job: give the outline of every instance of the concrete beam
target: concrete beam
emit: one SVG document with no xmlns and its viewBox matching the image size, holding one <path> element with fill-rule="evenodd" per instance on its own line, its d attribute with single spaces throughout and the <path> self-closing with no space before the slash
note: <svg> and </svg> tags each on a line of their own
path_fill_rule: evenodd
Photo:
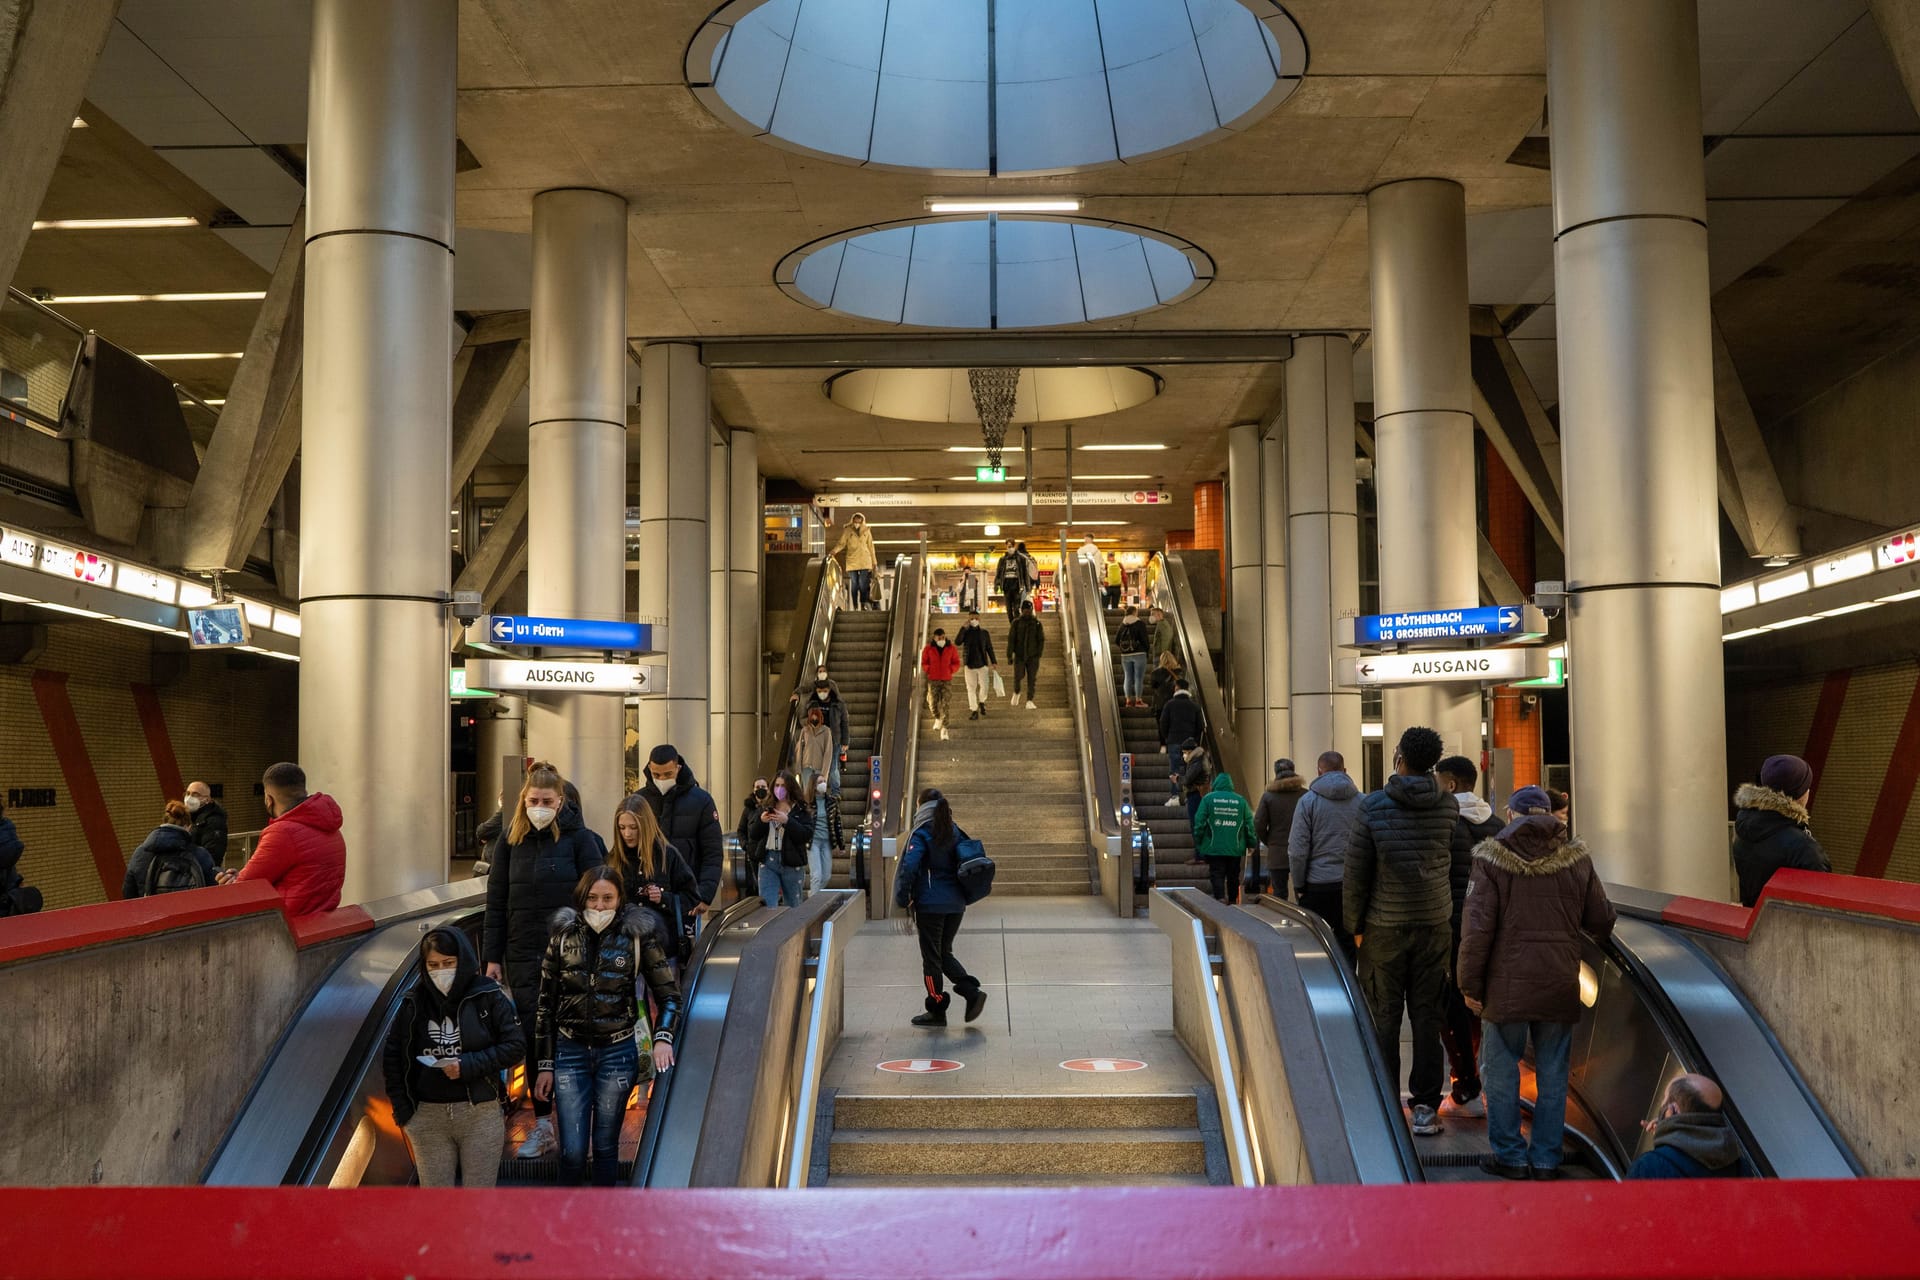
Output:
<svg viewBox="0 0 1920 1280">
<path fill-rule="evenodd" d="M 484 454 L 507 411 L 527 387 L 529 372 L 529 341 L 523 340 L 476 345 L 470 340 L 457 355 L 453 375 L 452 456 L 451 489 L 455 494 L 463 487 Z"/>
<path fill-rule="evenodd" d="M 1796 559 L 1801 553 L 1800 532 L 1717 319 L 1712 327 L 1715 415 L 1720 437 L 1720 493 L 1723 504 L 1749 556 L 1764 559 L 1779 556 Z"/>
<path fill-rule="evenodd" d="M 242 359 L 215 428 L 185 512 L 179 563 L 190 570 L 237 569 L 243 566 L 300 444 L 305 210 L 294 217 Z"/>
<path fill-rule="evenodd" d="M 1870 0 L 1869 6 L 1916 110 L 1920 110 L 1920 0 Z"/>
<path fill-rule="evenodd" d="M 1256 331 L 1210 334 L 1186 332 L 981 334 L 964 336 L 868 335 L 688 339 L 700 347 L 702 363 L 710 370 L 809 368 L 1148 365 L 1283 362 L 1293 354 L 1290 334 Z"/>
<path fill-rule="evenodd" d="M 1541 522 L 1556 543 L 1565 546 L 1556 433 L 1529 381 L 1504 337 L 1475 336 L 1470 342 L 1473 377 L 1473 402 L 1475 418 L 1515 478 Z M 1550 462 L 1544 441 L 1551 441 L 1554 454 Z"/>
<path fill-rule="evenodd" d="M 530 312 L 525 310 L 490 313 L 480 316 L 468 331 L 465 341 L 467 346 L 479 346 L 508 341 L 523 341 L 530 338 Z"/>
<path fill-rule="evenodd" d="M 524 527 L 516 533 L 511 549 L 490 583 L 482 589 L 483 608 L 490 611 L 496 607 L 509 588 L 526 570 L 528 559 L 528 541 L 526 531 Z"/>
<path fill-rule="evenodd" d="M 0 183 L 0 286 L 12 281 L 36 216 L 65 145 L 95 64 L 111 29 L 120 0 L 62 0 L 57 4 L 23 4 L 16 1 L 0 7 L 12 21 L 0 26 L 0 54 L 0 157 L 4 157 L 6 180 Z"/>
<path fill-rule="evenodd" d="M 1486 604 L 1511 604 L 1524 601 L 1528 598 L 1506 567 L 1483 531 L 1478 534 L 1478 570 Z"/>
<path fill-rule="evenodd" d="M 495 582 L 498 574 L 511 555 L 516 537 L 524 548 L 530 493 L 528 480 L 524 477 L 465 565 L 454 585 L 454 591 L 479 591 L 484 594 Z"/>
</svg>

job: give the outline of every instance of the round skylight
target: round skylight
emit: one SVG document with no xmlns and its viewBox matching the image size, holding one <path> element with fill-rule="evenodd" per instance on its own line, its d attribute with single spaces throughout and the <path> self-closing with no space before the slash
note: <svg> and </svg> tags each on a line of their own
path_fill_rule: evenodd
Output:
<svg viewBox="0 0 1920 1280">
<path fill-rule="evenodd" d="M 1213 261 L 1197 247 L 1144 228 L 1074 218 L 990 215 L 908 221 L 839 234 L 796 249 L 776 267 L 776 282 L 790 296 L 811 307 L 891 324 L 970 329 L 1023 329 L 1110 320 L 1170 305 L 1201 291 L 1213 279 Z"/>
<path fill-rule="evenodd" d="M 966 368 L 857 368 L 834 374 L 823 385 L 829 399 L 845 408 L 878 417 L 933 423 L 980 423 L 980 417 Z M 1019 425 L 1082 420 L 1118 412 L 1144 404 L 1160 394 L 1161 378 L 1146 369 L 1124 366 L 1071 366 L 1021 368 L 1010 422 Z"/>
<path fill-rule="evenodd" d="M 710 110 L 736 128 L 790 149 L 856 164 L 964 175 L 1045 174 L 1137 161 L 1203 144 L 1251 126 L 1291 93 L 1306 70 L 1306 43 L 1292 19 L 1273 0 L 732 0 L 699 29 L 685 61 L 687 83 Z"/>
</svg>

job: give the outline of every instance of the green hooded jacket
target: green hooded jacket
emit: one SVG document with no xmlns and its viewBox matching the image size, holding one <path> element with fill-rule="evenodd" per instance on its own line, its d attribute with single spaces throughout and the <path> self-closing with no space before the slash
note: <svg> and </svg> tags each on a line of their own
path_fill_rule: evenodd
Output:
<svg viewBox="0 0 1920 1280">
<path fill-rule="evenodd" d="M 1210 793 L 1202 800 L 1195 818 L 1196 845 L 1203 855 L 1209 857 L 1237 858 L 1253 848 L 1256 842 L 1254 814 L 1247 801 L 1234 791 L 1231 776 L 1221 771 L 1214 779 Z"/>
</svg>

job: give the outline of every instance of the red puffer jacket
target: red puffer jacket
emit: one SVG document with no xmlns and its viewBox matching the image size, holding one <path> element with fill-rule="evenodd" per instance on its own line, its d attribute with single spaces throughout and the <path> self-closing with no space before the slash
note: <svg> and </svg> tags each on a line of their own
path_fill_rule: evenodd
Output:
<svg viewBox="0 0 1920 1280">
<path fill-rule="evenodd" d="M 960 647 L 950 642 L 943 647 L 937 646 L 930 642 L 923 649 L 921 656 L 921 667 L 931 681 L 951 681 L 959 671 L 961 666 Z"/>
<path fill-rule="evenodd" d="M 343 814 L 337 803 L 325 793 L 314 793 L 269 824 L 250 859 L 237 876 L 238 881 L 263 880 L 273 885 L 284 899 L 286 914 L 293 917 L 329 911 L 339 907 L 344 876 L 345 844 L 341 832 Z"/>
</svg>

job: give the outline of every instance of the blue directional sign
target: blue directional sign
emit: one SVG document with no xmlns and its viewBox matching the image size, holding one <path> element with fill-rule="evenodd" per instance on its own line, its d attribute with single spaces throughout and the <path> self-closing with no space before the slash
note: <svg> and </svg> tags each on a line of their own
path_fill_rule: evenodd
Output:
<svg viewBox="0 0 1920 1280">
<path fill-rule="evenodd" d="M 1359 645 L 1404 643 L 1416 641 L 1510 636 L 1521 633 L 1525 622 L 1525 610 L 1519 606 L 1492 606 L 1458 609 L 1442 609 L 1378 615 L 1362 615 L 1354 619 L 1354 643 Z"/>
<path fill-rule="evenodd" d="M 504 615 L 491 615 L 484 621 L 484 634 L 488 642 L 499 645 L 630 651 L 644 651 L 653 649 L 652 625 L 620 621 Z"/>
</svg>

